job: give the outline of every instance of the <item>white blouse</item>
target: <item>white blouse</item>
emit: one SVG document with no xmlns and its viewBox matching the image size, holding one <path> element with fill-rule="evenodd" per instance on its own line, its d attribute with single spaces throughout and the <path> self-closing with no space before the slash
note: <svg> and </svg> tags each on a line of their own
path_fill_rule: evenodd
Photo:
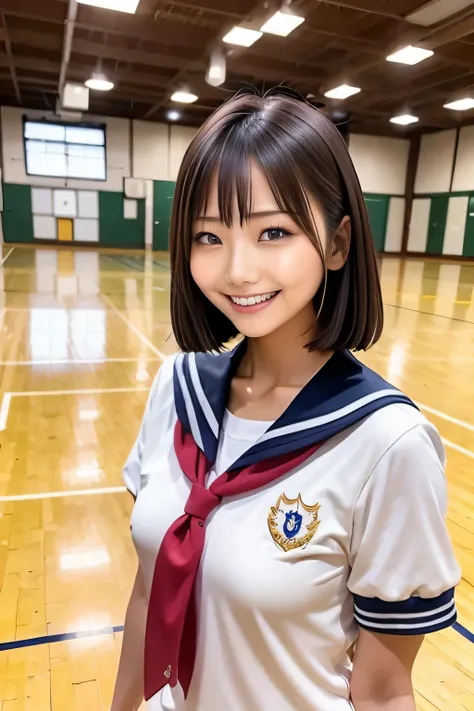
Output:
<svg viewBox="0 0 474 711">
<path fill-rule="evenodd" d="M 199 628 L 197 658 L 188 699 L 184 699 L 181 688 L 167 686 L 148 702 L 149 711 L 343 711 L 350 709 L 350 650 L 360 627 L 392 634 L 423 634 L 451 625 L 455 619 L 453 588 L 461 577 L 445 526 L 446 492 L 444 448 L 436 430 L 415 407 L 392 403 L 326 442 L 312 457 L 290 473 L 260 489 L 228 499 L 209 516 L 197 587 Z M 183 513 L 191 485 L 180 470 L 172 443 L 176 416 L 173 388 L 173 357 L 164 362 L 152 388 L 141 430 L 123 472 L 128 489 L 137 497 L 132 517 L 132 533 L 148 592 L 151 588 L 157 551 L 168 528 Z M 246 421 L 227 413 L 221 435 L 218 457 L 209 478 L 209 483 L 256 441 L 270 423 Z M 311 535 L 304 545 L 286 550 L 281 546 L 281 528 L 294 525 L 295 511 L 312 520 Z"/>
</svg>

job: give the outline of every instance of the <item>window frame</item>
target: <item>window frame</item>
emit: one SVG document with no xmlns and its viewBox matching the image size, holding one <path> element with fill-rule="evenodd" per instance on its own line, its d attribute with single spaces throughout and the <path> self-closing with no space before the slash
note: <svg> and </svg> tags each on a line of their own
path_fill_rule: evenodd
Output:
<svg viewBox="0 0 474 711">
<path fill-rule="evenodd" d="M 38 118 L 25 115 L 22 115 L 22 129 L 23 147 L 25 171 L 26 175 L 29 176 L 51 180 L 64 180 L 69 181 L 73 180 L 105 183 L 108 179 L 107 150 L 107 123 L 77 122 L 54 120 L 42 117 Z M 105 178 L 99 178 L 77 177 L 65 175 L 58 176 L 48 175 L 28 171 L 27 154 L 27 148 L 26 146 L 27 140 L 42 140 L 46 143 L 58 143 L 58 141 L 48 141 L 44 139 L 27 139 L 25 134 L 26 132 L 26 123 L 37 123 L 50 124 L 67 128 L 98 129 L 102 130 L 104 135 L 104 142 L 103 146 L 104 150 Z M 67 147 L 69 145 L 81 146 L 88 145 L 96 145 L 94 144 L 68 143 L 65 139 L 62 143 Z"/>
</svg>

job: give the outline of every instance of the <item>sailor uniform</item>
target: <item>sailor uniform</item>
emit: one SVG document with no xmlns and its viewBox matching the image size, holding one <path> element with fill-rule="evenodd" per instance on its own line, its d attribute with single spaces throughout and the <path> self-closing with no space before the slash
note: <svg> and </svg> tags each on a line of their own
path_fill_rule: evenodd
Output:
<svg viewBox="0 0 474 711">
<path fill-rule="evenodd" d="M 230 384 L 245 350 L 245 342 L 228 354 L 180 354 L 164 362 L 152 388 L 140 432 L 123 472 L 127 486 L 136 498 L 131 527 L 149 598 L 145 651 L 145 690 L 149 711 L 298 711 L 336 711 L 350 708 L 350 650 L 360 627 L 388 634 L 425 634 L 452 625 L 456 618 L 454 590 L 460 576 L 445 525 L 446 493 L 444 450 L 438 434 L 408 398 L 346 352 L 336 352 L 274 423 L 256 423 L 231 416 L 226 409 Z"/>
</svg>

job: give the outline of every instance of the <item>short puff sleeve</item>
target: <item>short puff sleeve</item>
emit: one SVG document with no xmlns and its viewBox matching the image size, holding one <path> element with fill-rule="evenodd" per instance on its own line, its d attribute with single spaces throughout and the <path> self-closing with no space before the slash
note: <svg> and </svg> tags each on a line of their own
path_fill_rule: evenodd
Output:
<svg viewBox="0 0 474 711">
<path fill-rule="evenodd" d="M 444 471 L 444 449 L 436 429 L 427 422 L 413 427 L 402 435 L 381 458 L 371 474 L 360 496 L 355 509 L 351 547 L 351 572 L 347 585 L 354 596 L 354 615 L 359 626 L 374 632 L 401 635 L 423 635 L 452 625 L 456 619 L 454 589 L 461 577 L 446 526 L 447 492 Z"/>
</svg>

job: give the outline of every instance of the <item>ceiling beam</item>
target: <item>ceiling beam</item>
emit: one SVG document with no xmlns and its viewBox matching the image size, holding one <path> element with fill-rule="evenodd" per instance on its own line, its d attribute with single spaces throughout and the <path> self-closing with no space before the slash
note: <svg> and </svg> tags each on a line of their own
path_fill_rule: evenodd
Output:
<svg viewBox="0 0 474 711">
<path fill-rule="evenodd" d="M 4 13 L 0 11 L 0 17 L 2 24 L 3 34 L 3 38 L 5 45 L 8 64 L 10 71 L 11 79 L 13 84 L 18 105 L 21 106 L 22 102 L 22 97 L 20 89 L 12 51 L 11 42 L 9 35 L 7 23 Z"/>
<path fill-rule="evenodd" d="M 444 37 L 448 36 L 447 31 L 450 27 L 451 35 L 456 34 L 458 39 L 463 36 L 471 33 L 470 23 L 474 14 L 471 7 L 456 16 L 438 24 L 435 28 L 412 26 L 394 40 L 391 32 L 380 38 L 381 43 L 386 43 L 385 56 L 408 44 L 420 44 L 425 47 L 437 48 L 446 43 Z M 335 68 L 333 82 L 345 81 L 347 76 L 354 77 L 380 63 L 372 58 L 353 63 L 347 68 L 347 60 L 344 60 Z"/>
<path fill-rule="evenodd" d="M 382 7 L 366 8 L 362 8 L 354 3 L 343 0 L 320 0 L 319 5 L 326 5 L 335 6 L 337 7 L 368 14 L 373 14 L 378 16 L 395 20 L 402 22 L 406 24 L 411 24 L 402 16 L 397 14 L 384 11 Z"/>
<path fill-rule="evenodd" d="M 237 19 L 247 15 L 252 9 L 252 2 L 248 0 L 226 0 L 226 8 L 222 7 L 222 0 L 199 0 L 195 3 L 184 0 L 170 0 L 167 5 L 197 10 L 203 10 L 208 12 L 226 17 L 236 18 Z"/>
<path fill-rule="evenodd" d="M 0 0 L 0 9 L 8 16 L 23 17 L 32 20 L 53 22 L 54 23 L 63 24 L 66 18 L 67 12 L 67 6 L 65 2 L 42 0 L 39 3 L 38 0 Z"/>
<path fill-rule="evenodd" d="M 234 22 L 226 20 L 215 35 L 208 40 L 203 51 L 202 61 L 207 63 L 209 53 L 229 30 L 233 27 Z M 266 8 L 268 0 L 252 0 L 251 9 L 247 14 L 246 18 L 249 22 L 256 17 L 261 15 L 262 11 Z M 185 79 L 189 68 L 185 66 L 181 68 L 169 82 L 167 87 L 166 94 L 176 87 L 178 83 Z M 146 113 L 143 118 L 148 120 L 156 111 L 160 110 L 167 99 L 167 95 L 163 100 L 155 103 Z M 239 50 L 234 49 L 229 54 L 236 59 L 240 54 Z"/>
<path fill-rule="evenodd" d="M 58 85 L 58 92 L 60 103 L 62 100 L 63 91 L 66 81 L 71 53 L 76 17 L 77 17 L 78 5 L 77 0 L 69 0 L 68 7 L 68 13 L 64 28 L 62 54 Z"/>
</svg>

